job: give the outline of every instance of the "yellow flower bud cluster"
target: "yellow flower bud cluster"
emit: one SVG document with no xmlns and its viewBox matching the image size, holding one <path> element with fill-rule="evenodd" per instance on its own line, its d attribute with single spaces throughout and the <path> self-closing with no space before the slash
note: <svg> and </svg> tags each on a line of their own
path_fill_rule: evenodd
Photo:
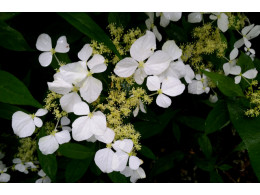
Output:
<svg viewBox="0 0 260 195">
<path fill-rule="evenodd" d="M 255 117 L 259 116 L 260 112 L 260 87 L 256 87 L 258 86 L 258 82 L 257 80 L 253 80 L 250 85 L 246 94 L 246 97 L 250 100 L 250 104 L 251 108 L 245 111 L 245 115 L 249 117 Z M 254 89 L 255 88 L 257 89 Z"/>
<path fill-rule="evenodd" d="M 233 27 L 237 30 L 239 31 L 245 26 L 245 22 L 247 19 L 247 18 L 244 13 L 239 13 L 241 12 L 236 13 L 232 13 L 228 12 L 230 13 L 224 13 L 228 16 L 229 22 L 229 27 Z"/>
<path fill-rule="evenodd" d="M 189 61 L 190 65 L 196 70 L 204 69 L 206 68 L 210 68 L 210 63 L 203 60 L 204 59 L 203 55 L 209 55 L 215 53 L 218 58 L 224 57 L 225 55 L 225 50 L 227 47 L 227 42 L 223 40 L 220 30 L 216 27 L 213 27 L 211 23 L 207 23 L 202 26 L 198 27 L 197 27 L 193 30 L 192 35 L 195 40 L 193 43 L 188 43 L 180 46 L 183 51 L 183 52 L 181 59 L 185 62 Z"/>
<path fill-rule="evenodd" d="M 60 108 L 59 103 L 59 99 L 63 96 L 52 91 L 49 91 L 46 98 L 44 100 L 45 104 L 44 108 L 46 109 L 54 115 L 57 120 L 64 116 L 67 116 L 67 113 Z"/>
<path fill-rule="evenodd" d="M 18 154 L 17 152 L 16 157 L 21 159 L 22 162 L 30 162 L 37 161 L 37 157 L 34 154 L 37 148 L 36 140 L 32 139 L 31 137 L 27 137 L 19 140 L 20 144 L 20 146 L 18 148 Z"/>
</svg>

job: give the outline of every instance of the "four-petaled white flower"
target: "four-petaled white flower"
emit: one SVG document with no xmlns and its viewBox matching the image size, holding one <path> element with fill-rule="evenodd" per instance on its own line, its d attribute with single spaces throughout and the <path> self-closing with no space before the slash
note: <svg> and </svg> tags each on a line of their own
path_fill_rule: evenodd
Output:
<svg viewBox="0 0 260 195">
<path fill-rule="evenodd" d="M 226 32 L 228 29 L 229 22 L 228 17 L 225 13 L 215 12 L 214 13 L 213 12 L 211 16 L 210 14 L 210 19 L 213 20 L 217 20 L 217 24 L 219 29 L 223 32 Z"/>
<path fill-rule="evenodd" d="M 235 78 L 235 82 L 236 84 L 240 83 L 241 79 L 241 77 L 243 77 L 249 79 L 253 79 L 257 76 L 258 70 L 257 72 L 256 68 L 248 70 L 242 74 L 241 71 L 240 69 L 240 71 Z"/>
<path fill-rule="evenodd" d="M 154 51 L 156 47 L 156 42 L 154 33 L 147 30 L 145 35 L 137 39 L 133 44 L 130 49 L 130 53 L 131 57 L 127 57 L 122 60 L 118 62 L 114 70 L 115 74 L 119 76 L 124 78 L 129 77 L 134 74 L 134 78 L 137 84 L 142 84 L 147 75 L 159 75 L 168 68 L 171 58 L 166 52 L 160 50 L 155 52 Z"/>
<path fill-rule="evenodd" d="M 256 37 L 260 34 L 260 25 L 258 25 L 254 26 L 254 24 L 250 24 L 252 25 L 247 26 L 242 29 L 241 33 L 243 37 L 244 38 L 242 38 L 235 42 L 234 47 L 239 48 L 244 45 L 247 40 L 249 41 L 250 40 Z"/>
<path fill-rule="evenodd" d="M 78 118 L 73 122 L 72 127 L 72 135 L 73 139 L 77 141 L 81 141 L 86 140 L 90 138 L 94 135 L 103 135 L 105 132 L 107 128 L 106 117 L 101 111 L 91 112 L 93 113 L 90 112 L 89 107 L 85 102 L 80 102 L 74 106 L 74 113 L 77 115 L 85 115 L 87 116 L 82 116 Z"/>
<path fill-rule="evenodd" d="M 36 168 L 36 166 L 31 162 L 27 162 L 23 163 L 20 158 L 15 158 L 14 160 L 13 158 L 13 162 L 15 165 L 15 170 L 17 170 L 26 174 L 30 173 L 28 172 L 28 168 Z"/>
<path fill-rule="evenodd" d="M 139 99 L 139 103 L 133 112 L 133 115 L 135 118 L 138 114 L 140 109 L 143 113 L 146 113 L 146 110 L 145 110 L 143 102 Z"/>
<path fill-rule="evenodd" d="M 35 183 L 50 183 L 51 181 L 51 180 L 42 169 L 38 172 L 38 175 L 42 178 L 37 179 Z"/>
<path fill-rule="evenodd" d="M 126 166 L 126 168 L 122 171 L 120 173 L 127 177 L 130 177 L 130 181 L 133 183 L 135 183 L 138 179 L 142 179 L 146 178 L 146 175 L 143 169 L 140 167 L 136 170 L 132 170 L 130 167 Z"/>
<path fill-rule="evenodd" d="M 7 169 L 4 164 L 1 165 L 0 163 L 0 183 L 3 183 L 1 182 L 5 183 L 9 181 L 10 179 L 10 175 L 6 173 L 7 171 Z"/>
<path fill-rule="evenodd" d="M 169 107 L 171 104 L 171 99 L 167 96 L 169 96 L 173 97 L 182 94 L 185 88 L 185 85 L 181 83 L 182 82 L 178 79 L 173 77 L 169 77 L 163 80 L 162 83 L 162 85 L 158 76 L 149 76 L 147 80 L 147 86 L 150 91 L 157 91 L 158 95 L 159 94 L 156 99 L 156 102 L 158 106 L 165 108 Z"/>
<path fill-rule="evenodd" d="M 44 67 L 49 66 L 51 63 L 53 54 L 58 53 L 66 53 L 70 50 L 69 45 L 65 36 L 61 36 L 57 41 L 57 43 L 55 49 L 52 48 L 52 42 L 50 36 L 47 34 L 44 33 L 40 35 L 39 36 L 36 43 L 36 48 L 44 53 L 40 54 L 39 59 L 40 64 Z"/>
<path fill-rule="evenodd" d="M 175 22 L 179 20 L 180 20 L 181 16 L 182 16 L 182 12 L 156 12 L 156 16 L 159 17 L 160 17 L 160 25 L 163 27 L 169 26 L 167 25 L 171 22 L 169 21 L 173 21 Z"/>
<path fill-rule="evenodd" d="M 251 42 L 246 39 L 244 39 L 245 45 L 244 49 L 246 53 L 246 55 L 250 56 L 253 55 L 254 57 L 255 53 L 255 50 L 253 49 L 251 49 L 251 44 L 252 46 Z"/>
<path fill-rule="evenodd" d="M 195 78 L 197 79 L 195 80 L 193 80 L 192 83 L 189 83 L 188 88 L 188 93 L 199 95 L 205 92 L 206 93 L 207 93 L 211 90 L 210 89 L 208 86 L 208 80 L 206 76 L 206 75 L 203 74 L 202 78 L 200 74 L 196 74 Z"/>
<path fill-rule="evenodd" d="M 235 57 L 236 59 L 238 55 L 238 50 L 235 46 L 234 48 L 231 52 L 229 56 L 229 61 L 223 65 L 223 69 L 226 76 L 230 74 L 235 75 L 239 74 L 241 71 L 241 67 L 236 65 L 236 61 Z"/>
<path fill-rule="evenodd" d="M 159 32 L 157 28 L 154 24 L 154 13 L 152 12 L 147 12 L 149 13 L 145 13 L 150 17 L 145 21 L 146 26 L 148 30 L 152 30 L 159 42 L 162 40 L 162 36 Z"/>
<path fill-rule="evenodd" d="M 36 113 L 31 115 L 25 113 L 21 111 L 19 111 L 15 112 L 12 116 L 12 127 L 15 134 L 21 138 L 27 137 L 32 135 L 33 134 L 35 130 L 35 126 L 40 127 L 41 127 L 43 123 L 41 119 L 37 116 L 42 116 L 46 114 L 47 112 L 47 110 L 43 109 L 38 109 Z"/>
<path fill-rule="evenodd" d="M 45 155 L 52 154 L 58 149 L 60 144 L 63 144 L 69 142 L 71 138 L 69 131 L 65 130 L 63 130 L 59 132 L 55 129 L 51 132 L 51 134 L 40 138 L 38 143 L 40 151 Z"/>
</svg>

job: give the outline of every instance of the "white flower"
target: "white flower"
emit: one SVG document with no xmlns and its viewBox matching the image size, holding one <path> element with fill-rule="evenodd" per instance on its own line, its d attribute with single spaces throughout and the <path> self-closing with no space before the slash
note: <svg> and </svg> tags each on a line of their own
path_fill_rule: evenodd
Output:
<svg viewBox="0 0 260 195">
<path fill-rule="evenodd" d="M 157 96 L 156 101 L 157 105 L 161 107 L 166 108 L 170 106 L 171 104 L 171 100 L 168 96 L 174 97 L 179 95 L 182 94 L 185 88 L 185 85 L 181 83 L 182 82 L 178 79 L 173 77 L 169 77 L 165 79 L 162 82 L 162 86 L 158 76 L 149 76 L 147 80 L 147 86 L 150 91 L 157 91 L 159 95 Z"/>
<path fill-rule="evenodd" d="M 126 168 L 122 171 L 120 173 L 127 177 L 130 177 L 130 181 L 133 183 L 135 183 L 138 179 L 142 179 L 146 178 L 146 175 L 143 169 L 140 167 L 136 170 L 132 170 L 130 167 L 126 166 Z"/>
<path fill-rule="evenodd" d="M 171 22 L 169 21 L 175 21 L 175 22 L 179 20 L 180 20 L 181 16 L 182 16 L 182 12 L 156 12 L 156 16 L 159 17 L 160 15 L 160 25 L 163 27 L 169 26 L 167 25 Z"/>
<path fill-rule="evenodd" d="M 152 12 L 147 12 L 149 13 L 145 13 L 150 17 L 145 21 L 146 26 L 148 30 L 152 30 L 159 42 L 162 40 L 162 37 L 157 28 L 154 24 L 154 13 Z"/>
<path fill-rule="evenodd" d="M 209 100 L 211 103 L 216 103 L 218 101 L 218 97 L 217 94 L 213 94 L 215 95 L 210 95 Z"/>
<path fill-rule="evenodd" d="M 256 68 L 248 70 L 246 72 L 242 74 L 240 71 L 237 75 L 239 75 L 235 77 L 235 83 L 238 84 L 240 83 L 241 79 L 241 77 L 244 77 L 248 79 L 253 79 L 257 76 L 258 70 L 257 72 Z"/>
<path fill-rule="evenodd" d="M 41 119 L 37 116 L 42 116 L 46 114 L 47 112 L 47 110 L 43 109 L 38 109 L 36 113 L 31 115 L 25 113 L 21 111 L 19 111 L 15 112 L 12 116 L 12 127 L 15 134 L 21 138 L 27 137 L 32 135 L 33 134 L 35 130 L 35 126 L 40 127 L 41 127 L 43 123 Z"/>
<path fill-rule="evenodd" d="M 67 117 L 65 116 L 61 118 L 61 124 L 62 130 L 68 130 L 70 133 L 72 131 L 71 127 L 67 126 L 68 125 L 70 124 L 70 119 Z"/>
<path fill-rule="evenodd" d="M 231 52 L 229 56 L 229 62 L 228 62 L 223 65 L 223 69 L 226 76 L 230 74 L 235 75 L 239 74 L 241 71 L 241 67 L 236 65 L 236 61 L 235 57 L 236 59 L 238 55 L 238 50 L 235 46 L 234 48 Z"/>
<path fill-rule="evenodd" d="M 145 110 L 143 102 L 139 99 L 139 103 L 136 108 L 133 112 L 134 117 L 136 117 L 138 115 L 139 111 L 139 109 L 144 113 L 146 113 L 146 110 Z"/>
<path fill-rule="evenodd" d="M 188 22 L 193 23 L 200 23 L 201 22 L 203 18 L 203 14 L 201 13 L 196 13 L 198 12 L 194 13 L 190 13 L 188 16 Z"/>
<path fill-rule="evenodd" d="M 44 53 L 40 54 L 39 59 L 40 64 L 45 67 L 49 65 L 51 65 L 50 64 L 52 60 L 52 55 L 56 53 L 66 53 L 70 50 L 69 45 L 65 36 L 61 36 L 57 41 L 57 43 L 55 49 L 52 48 L 52 44 L 51 39 L 49 35 L 44 33 L 40 35 L 39 36 L 36 43 L 36 48 Z"/>
<path fill-rule="evenodd" d="M 248 41 L 256 37 L 260 34 L 260 25 L 253 26 L 255 25 L 253 24 L 248 26 L 247 26 L 242 29 L 241 33 L 243 37 L 244 38 L 242 38 L 235 42 L 234 47 L 239 48 L 244 45 L 245 41 L 245 40 L 249 40 Z"/>
<path fill-rule="evenodd" d="M 4 167 L 0 167 L 0 183 L 4 182 L 2 183 L 4 183 L 9 181 L 10 179 L 10 175 L 4 172 L 8 171 L 6 170 L 8 169 Z"/>
<path fill-rule="evenodd" d="M 124 78 L 129 77 L 134 74 L 134 78 L 137 84 L 142 84 L 147 75 L 158 75 L 168 68 L 169 64 L 171 60 L 170 56 L 165 52 L 159 50 L 154 53 L 154 49 L 156 48 L 156 42 L 154 33 L 147 30 L 145 35 L 137 39 L 131 47 L 130 52 L 131 57 L 124 58 L 124 59 L 118 62 L 114 70 L 115 74 L 119 76 Z M 148 59 L 145 63 L 145 61 L 148 57 Z"/>
<path fill-rule="evenodd" d="M 42 169 L 38 172 L 38 175 L 42 178 L 38 179 L 37 179 L 35 183 L 50 183 L 51 181 L 51 180 Z"/>
<path fill-rule="evenodd" d="M 31 165 L 27 165 L 22 162 L 20 158 L 15 158 L 14 160 L 13 158 L 13 163 L 16 164 L 14 168 L 16 169 L 14 170 L 17 170 L 26 174 L 28 174 L 28 169 L 27 168 Z"/>
<path fill-rule="evenodd" d="M 96 135 L 103 135 L 105 132 L 107 128 L 106 120 L 106 116 L 100 111 L 90 113 L 89 106 L 84 102 L 80 102 L 74 106 L 74 113 L 77 115 L 87 115 L 78 118 L 73 122 L 72 127 L 72 135 L 73 139 L 77 141 L 81 141 L 89 139 L 91 136 Z"/>
<path fill-rule="evenodd" d="M 162 47 L 162 51 L 166 52 L 170 57 L 172 62 L 173 61 L 176 60 L 181 57 L 182 53 L 182 51 L 176 44 L 174 40 L 169 40 L 165 42 Z"/>
<path fill-rule="evenodd" d="M 71 138 L 69 131 L 65 130 L 63 130 L 59 132 L 55 129 L 51 134 L 40 138 L 38 143 L 40 151 L 45 155 L 52 154 L 59 148 L 59 144 L 63 144 L 69 142 Z"/>
<path fill-rule="evenodd" d="M 217 20 L 217 24 L 219 29 L 223 32 L 226 32 L 228 30 L 229 20 L 228 22 L 228 17 L 225 13 L 215 12 L 214 14 L 213 12 L 211 16 L 210 14 L 210 19 L 213 20 Z"/>
<path fill-rule="evenodd" d="M 207 77 L 203 74 L 202 78 L 200 74 L 196 74 L 196 80 L 193 80 L 192 83 L 189 83 L 188 88 L 188 92 L 192 94 L 196 94 L 199 95 L 205 92 L 206 93 L 207 93 L 211 90 L 210 89 L 208 86 L 208 81 Z"/>
<path fill-rule="evenodd" d="M 251 49 L 251 44 L 252 46 L 251 42 L 246 39 L 244 39 L 245 45 L 244 49 L 246 53 L 246 55 L 250 55 L 248 56 L 252 55 L 255 55 L 255 50 L 253 49 Z"/>
</svg>

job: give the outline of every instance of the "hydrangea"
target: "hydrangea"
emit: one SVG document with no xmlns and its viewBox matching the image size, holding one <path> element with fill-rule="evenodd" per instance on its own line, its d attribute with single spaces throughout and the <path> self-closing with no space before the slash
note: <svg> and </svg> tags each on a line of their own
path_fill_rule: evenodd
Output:
<svg viewBox="0 0 260 195">
<path fill-rule="evenodd" d="M 181 19 L 182 13 L 183 12 L 156 12 L 156 16 L 159 17 L 160 17 L 160 25 L 163 27 L 165 27 L 169 25 L 170 21 L 175 21 L 175 22 Z"/>
<path fill-rule="evenodd" d="M 230 74 L 235 75 L 239 74 L 241 70 L 241 67 L 236 65 L 236 61 L 238 61 L 234 58 L 237 58 L 239 50 L 235 47 L 231 52 L 229 56 L 229 61 L 223 65 L 223 69 L 226 76 Z"/>
<path fill-rule="evenodd" d="M 152 30 L 159 42 L 162 40 L 162 36 L 159 32 L 157 28 L 158 27 L 154 25 L 154 13 L 152 12 L 147 12 L 149 13 L 145 13 L 150 17 L 145 21 L 146 26 L 148 30 Z"/>
<path fill-rule="evenodd" d="M 42 178 L 40 178 L 35 181 L 35 183 L 50 183 L 51 181 L 51 180 L 42 169 L 38 172 L 38 175 Z"/>
<path fill-rule="evenodd" d="M 207 93 L 211 90 L 210 89 L 208 86 L 208 80 L 206 76 L 207 75 L 204 75 L 203 73 L 202 78 L 200 74 L 196 74 L 196 77 L 195 75 L 196 80 L 194 80 L 190 83 L 189 83 L 188 87 L 188 91 L 189 93 L 199 95 L 203 93 Z"/>
<path fill-rule="evenodd" d="M 228 17 L 225 13 L 215 12 L 210 15 L 210 19 L 215 20 L 217 20 L 217 24 L 219 29 L 223 32 L 226 32 L 228 30 L 229 20 L 228 22 Z"/>
<path fill-rule="evenodd" d="M 257 72 L 256 68 L 248 70 L 242 74 L 240 69 L 240 73 L 239 71 L 237 75 L 236 73 L 237 76 L 235 78 L 235 83 L 238 84 L 240 83 L 242 77 L 249 79 L 253 79 L 257 76 L 258 70 Z"/>
</svg>

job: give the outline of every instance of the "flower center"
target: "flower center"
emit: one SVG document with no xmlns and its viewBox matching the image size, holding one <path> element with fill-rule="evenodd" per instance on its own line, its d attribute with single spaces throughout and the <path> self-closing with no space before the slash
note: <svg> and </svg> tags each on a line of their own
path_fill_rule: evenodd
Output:
<svg viewBox="0 0 260 195">
<path fill-rule="evenodd" d="M 163 93 L 161 89 L 160 88 L 157 92 L 159 93 L 157 94 L 162 94 Z"/>
<path fill-rule="evenodd" d="M 90 118 L 94 117 L 93 116 L 93 113 L 90 112 L 88 116 Z"/>
<path fill-rule="evenodd" d="M 53 48 L 49 51 L 53 54 L 52 55 L 56 53 L 56 52 Z"/>
<path fill-rule="evenodd" d="M 77 92 L 79 88 L 75 86 L 74 85 L 72 91 L 75 92 Z"/>
<path fill-rule="evenodd" d="M 142 60 L 140 63 L 139 61 L 139 65 L 138 68 L 144 68 L 144 62 Z"/>
<path fill-rule="evenodd" d="M 51 133 L 51 135 L 56 136 L 54 135 L 58 132 L 57 131 L 55 128 Z"/>
<path fill-rule="evenodd" d="M 32 114 L 30 115 L 33 120 L 35 118 L 35 114 Z"/>
<path fill-rule="evenodd" d="M 92 75 L 92 74 L 89 70 L 87 73 L 87 77 L 93 76 Z"/>
</svg>

